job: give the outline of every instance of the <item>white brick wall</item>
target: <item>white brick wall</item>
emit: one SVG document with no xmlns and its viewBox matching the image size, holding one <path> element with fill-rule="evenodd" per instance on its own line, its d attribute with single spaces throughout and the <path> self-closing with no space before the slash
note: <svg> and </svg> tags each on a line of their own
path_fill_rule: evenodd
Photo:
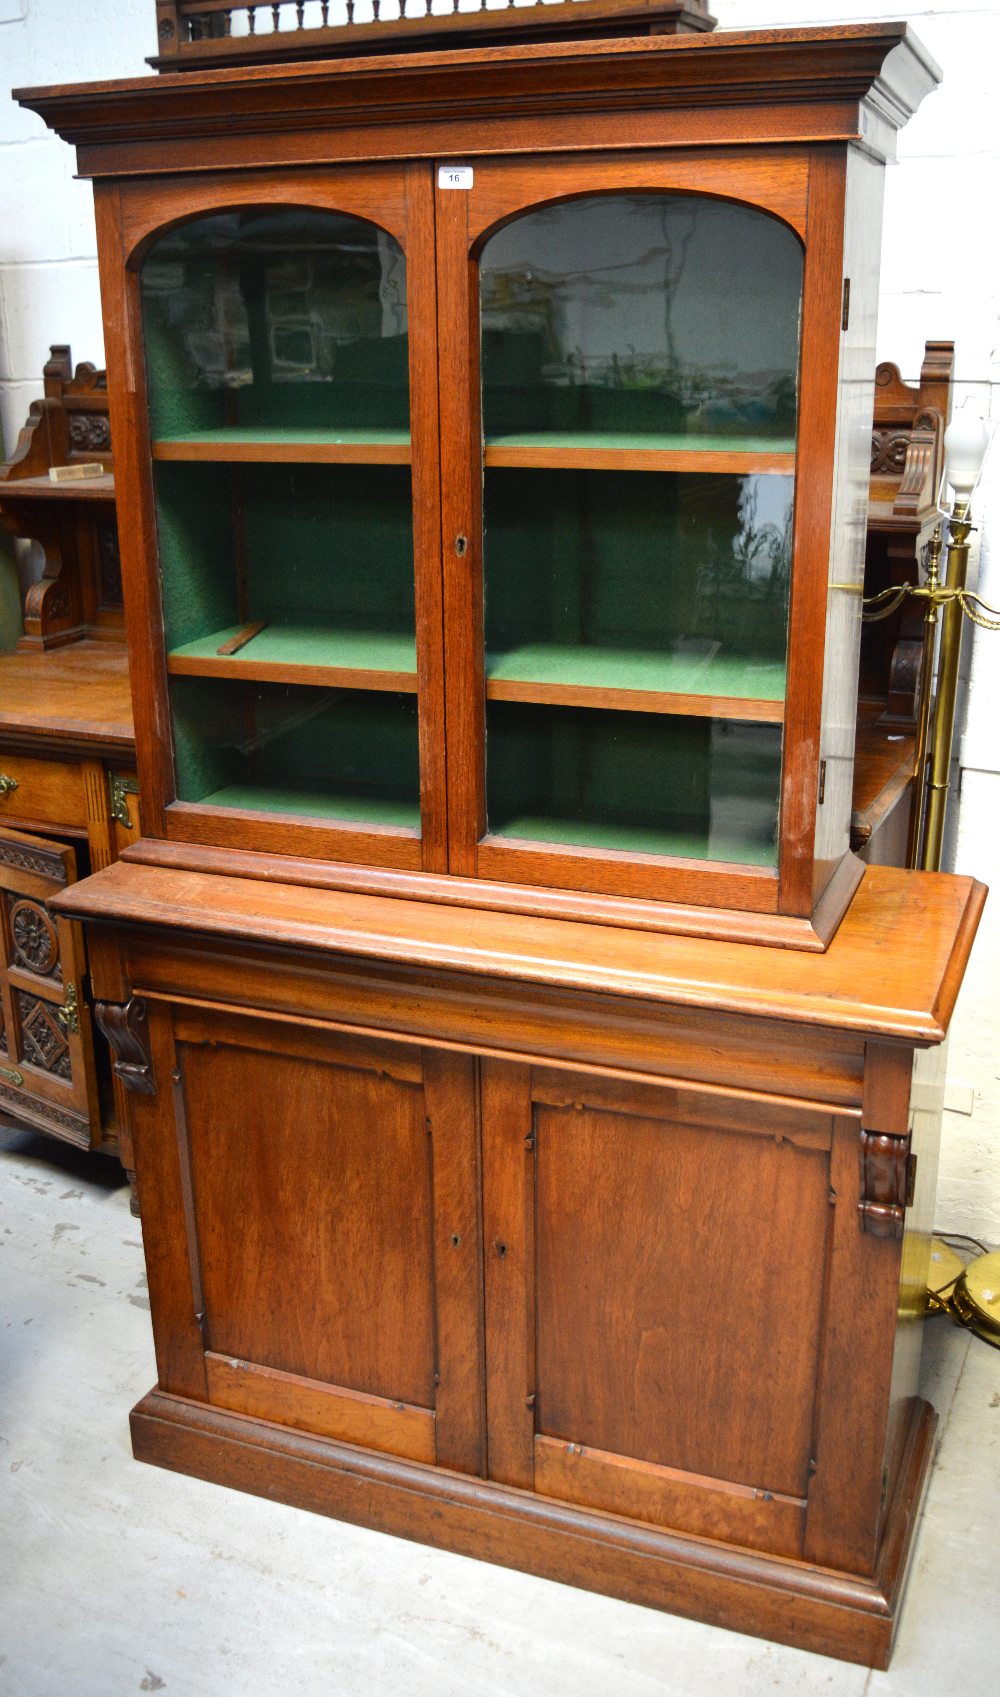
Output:
<svg viewBox="0 0 1000 1697">
<path fill-rule="evenodd" d="M 49 0 L 0 0 L 0 418 L 8 451 L 12 448 L 31 401 L 42 393 L 40 375 L 51 342 L 71 342 L 75 359 L 104 362 L 91 188 L 75 180 L 73 151 L 53 137 L 39 118 L 15 105 L 8 96 L 12 87 L 139 75 L 146 72 L 145 56 L 155 50 L 155 14 L 152 0 Z"/>
<path fill-rule="evenodd" d="M 723 29 L 907 17 L 943 68 L 946 80 L 900 137 L 899 162 L 888 174 L 878 352 L 915 378 L 926 337 L 952 337 L 957 345 L 958 400 L 969 398 L 1000 423 L 1000 259 L 996 212 L 1000 179 L 1000 8 L 995 0 L 941 0 L 898 6 L 887 0 L 861 0 L 852 7 L 815 0 L 715 0 L 714 10 Z M 949 1113 L 939 1195 L 940 1222 L 1000 1243 L 1000 740 L 1000 636 L 977 632 L 971 650 L 971 688 L 962 746 L 962 804 L 951 831 L 953 865 L 996 885 L 955 1024 L 948 1070 L 954 1102 L 966 1105 L 972 1090 L 973 1114 Z M 50 138 L 39 120 L 7 101 L 0 89 L 0 411 L 9 448 L 40 385 L 39 376 L 50 341 L 71 341 L 75 359 L 103 359 L 90 190 L 73 182 L 70 152 Z M 6 87 L 145 74 L 145 56 L 154 50 L 154 7 L 147 0 L 0 0 L 0 74 Z M 979 589 L 1000 603 L 1000 548 L 990 538 L 1000 532 L 1000 449 L 996 450 L 976 506 L 982 537 Z"/>
</svg>

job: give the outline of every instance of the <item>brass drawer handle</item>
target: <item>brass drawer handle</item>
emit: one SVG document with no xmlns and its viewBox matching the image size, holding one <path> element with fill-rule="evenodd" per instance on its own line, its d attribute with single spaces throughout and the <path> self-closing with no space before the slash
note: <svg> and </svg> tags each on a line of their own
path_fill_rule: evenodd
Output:
<svg viewBox="0 0 1000 1697">
<path fill-rule="evenodd" d="M 77 1034 L 79 1030 L 77 995 L 74 983 L 68 983 L 64 1003 L 56 1009 L 56 1018 L 68 1034 Z"/>
<path fill-rule="evenodd" d="M 19 787 L 17 780 L 5 773 L 0 772 L 0 799 L 4 798 L 11 792 Z"/>
<path fill-rule="evenodd" d="M 0 1066 L 0 1077 L 19 1087 L 24 1083 L 23 1075 L 16 1069 Z"/>
</svg>

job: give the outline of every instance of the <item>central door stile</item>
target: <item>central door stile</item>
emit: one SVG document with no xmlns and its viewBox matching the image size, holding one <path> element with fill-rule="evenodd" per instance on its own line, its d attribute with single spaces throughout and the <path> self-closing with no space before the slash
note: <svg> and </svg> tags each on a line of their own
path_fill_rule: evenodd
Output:
<svg viewBox="0 0 1000 1697">
<path fill-rule="evenodd" d="M 425 1107 L 432 1173 L 436 1339 L 435 1434 L 437 1465 L 480 1476 L 485 1470 L 484 1348 L 481 1291 L 480 1153 L 476 1085 L 476 1060 L 471 1056 L 427 1048 L 422 1052 Z"/>
<path fill-rule="evenodd" d="M 445 716 L 444 609 L 441 561 L 442 440 L 437 349 L 438 303 L 433 179 L 424 161 L 405 166 L 411 429 L 411 462 L 420 752 L 422 864 L 425 871 L 444 872 L 448 870 L 447 785 Z"/>
<path fill-rule="evenodd" d="M 483 1232 L 486 1311 L 486 1374 L 489 1445 L 489 1478 L 497 1482 L 530 1490 L 534 1486 L 536 1403 L 535 1361 L 534 1138 L 529 1067 L 506 1062 L 483 1061 L 482 1072 L 483 1164 Z"/>
<path fill-rule="evenodd" d="M 446 670 L 446 725 L 450 757 L 448 772 L 449 871 L 473 877 L 477 870 L 477 845 L 486 828 L 483 753 L 485 732 L 483 634 L 482 535 L 483 458 L 480 413 L 478 267 L 469 255 L 469 194 L 464 188 L 435 190 L 435 219 L 438 311 L 442 328 L 438 364 L 441 441 L 441 502 Z"/>
</svg>

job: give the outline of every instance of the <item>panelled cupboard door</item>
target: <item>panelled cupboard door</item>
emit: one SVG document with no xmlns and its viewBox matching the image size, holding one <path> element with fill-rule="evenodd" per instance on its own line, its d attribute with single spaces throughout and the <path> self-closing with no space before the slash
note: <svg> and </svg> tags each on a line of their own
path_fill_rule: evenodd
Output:
<svg viewBox="0 0 1000 1697">
<path fill-rule="evenodd" d="M 558 1070 L 483 1062 L 483 1137 L 487 1392 L 490 1476 L 497 1481 L 630 1518 L 789 1556 L 804 1554 L 810 1489 L 822 1451 L 824 1382 L 831 1369 L 824 1338 L 833 1281 L 836 1206 L 830 1178 L 839 1123 L 830 1111 L 699 1090 L 613 1081 Z M 840 1202 L 847 1229 L 859 1241 L 856 1196 L 847 1192 Z M 843 1121 L 849 1161 L 856 1165 L 857 1124 Z"/>
<path fill-rule="evenodd" d="M 91 1020 L 85 990 L 86 960 L 82 925 L 49 912 L 45 900 L 76 880 L 76 858 L 72 847 L 44 838 L 0 828 L 0 1106 L 45 1131 L 86 1148 L 101 1140 L 101 1113 L 95 1069 Z"/>
<path fill-rule="evenodd" d="M 384 166 L 216 177 L 157 184 L 132 183 L 100 203 L 113 429 L 125 455 L 121 524 L 128 618 L 134 632 L 136 713 L 139 725 L 169 724 L 171 737 L 138 749 L 146 827 L 160 837 L 407 869 L 445 870 L 445 838 L 435 291 L 431 179 L 426 167 Z M 119 378 L 134 373 L 134 398 Z"/>
<path fill-rule="evenodd" d="M 524 884 L 777 912 L 810 912 L 819 712 L 815 667 L 825 619 L 835 412 L 808 373 L 839 368 L 840 308 L 827 295 L 843 194 L 805 149 L 749 155 L 723 150 L 478 162 L 460 189 L 441 171 L 436 206 L 439 311 L 450 330 L 440 343 L 448 741 L 464 758 L 448 764 L 451 871 Z"/>
<path fill-rule="evenodd" d="M 150 1006 L 157 1096 L 134 1104 L 135 1157 L 146 1239 L 162 1388 L 206 1399 L 217 1406 L 407 1458 L 477 1472 L 482 1461 L 479 1248 L 475 1200 L 476 1122 L 472 1062 L 413 1047 L 338 1035 L 257 1017 Z M 180 1345 L 174 1319 L 183 1316 Z"/>
</svg>

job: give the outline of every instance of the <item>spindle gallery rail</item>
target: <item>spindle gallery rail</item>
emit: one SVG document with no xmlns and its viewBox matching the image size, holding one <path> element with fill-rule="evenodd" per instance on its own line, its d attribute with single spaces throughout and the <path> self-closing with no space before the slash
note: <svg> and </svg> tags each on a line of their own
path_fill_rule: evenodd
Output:
<svg viewBox="0 0 1000 1697">
<path fill-rule="evenodd" d="M 403 45 L 414 50 L 487 42 L 701 32 L 716 27 L 705 0 L 330 0 L 264 0 L 234 5 L 231 0 L 157 0 L 158 55 L 149 61 L 161 72 L 394 50 Z"/>
</svg>

